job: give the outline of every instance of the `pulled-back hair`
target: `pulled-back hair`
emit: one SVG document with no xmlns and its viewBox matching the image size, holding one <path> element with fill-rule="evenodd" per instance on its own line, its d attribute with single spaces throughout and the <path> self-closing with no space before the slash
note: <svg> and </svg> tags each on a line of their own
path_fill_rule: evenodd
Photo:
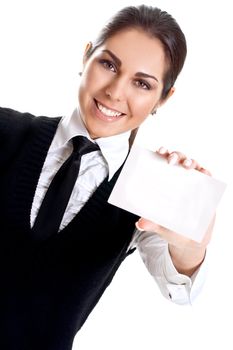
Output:
<svg viewBox="0 0 233 350">
<path fill-rule="evenodd" d="M 166 12 L 161 10 L 158 8 L 144 5 L 136 6 L 132 6 L 126 7 L 117 12 L 103 28 L 90 50 L 88 51 L 87 56 L 89 56 L 99 47 L 105 43 L 105 41 L 121 31 L 133 28 L 142 30 L 150 36 L 159 39 L 163 46 L 167 63 L 167 69 L 163 78 L 164 87 L 160 98 L 165 99 L 170 89 L 174 84 L 183 66 L 186 56 L 187 50 L 185 37 L 180 27 L 174 18 Z"/>
</svg>

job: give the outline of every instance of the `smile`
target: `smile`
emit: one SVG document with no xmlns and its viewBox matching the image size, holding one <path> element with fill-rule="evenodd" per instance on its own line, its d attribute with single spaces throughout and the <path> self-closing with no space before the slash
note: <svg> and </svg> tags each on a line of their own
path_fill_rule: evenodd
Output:
<svg viewBox="0 0 233 350">
<path fill-rule="evenodd" d="M 96 105 L 99 110 L 100 111 L 107 117 L 119 117 L 123 115 L 123 113 L 110 109 L 103 105 L 99 102 L 95 100 Z"/>
</svg>

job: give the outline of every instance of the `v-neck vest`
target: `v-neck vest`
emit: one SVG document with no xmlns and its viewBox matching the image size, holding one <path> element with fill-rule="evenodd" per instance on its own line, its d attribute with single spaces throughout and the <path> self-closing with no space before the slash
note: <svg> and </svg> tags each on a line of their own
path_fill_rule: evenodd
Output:
<svg viewBox="0 0 233 350">
<path fill-rule="evenodd" d="M 29 114 L 22 114 L 9 109 L 0 109 L 0 191 L 1 195 L 0 204 L 0 227 L 1 231 L 0 268 L 2 278 L 1 303 L 1 316 L 4 326 L 0 328 L 0 343 L 4 349 L 31 350 L 43 349 L 54 350 L 71 350 L 74 335 L 79 330 L 109 284 L 121 263 L 128 254 L 127 249 L 132 237 L 137 219 L 135 215 L 109 204 L 107 201 L 119 173 L 119 170 L 110 182 L 105 179 L 77 215 L 62 231 L 48 239 L 35 240 L 30 225 L 30 218 L 31 206 L 41 170 L 60 118 L 35 117 Z"/>
</svg>

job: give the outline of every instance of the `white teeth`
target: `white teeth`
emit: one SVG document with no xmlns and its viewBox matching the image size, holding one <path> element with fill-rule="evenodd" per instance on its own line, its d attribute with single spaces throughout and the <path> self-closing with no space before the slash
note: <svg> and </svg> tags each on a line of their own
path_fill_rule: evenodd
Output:
<svg viewBox="0 0 233 350">
<path fill-rule="evenodd" d="M 118 117 L 123 114 L 119 112 L 118 112 L 108 109 L 102 105 L 98 102 L 97 101 L 97 105 L 100 111 L 104 114 L 109 117 Z"/>
</svg>

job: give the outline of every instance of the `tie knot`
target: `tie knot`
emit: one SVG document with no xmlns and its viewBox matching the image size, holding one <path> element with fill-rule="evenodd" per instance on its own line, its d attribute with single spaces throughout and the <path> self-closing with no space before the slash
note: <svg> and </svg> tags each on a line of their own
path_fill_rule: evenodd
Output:
<svg viewBox="0 0 233 350">
<path fill-rule="evenodd" d="M 90 141 L 87 137 L 81 136 L 75 136 L 77 137 L 73 137 L 72 141 L 74 150 L 73 152 L 79 154 L 77 155 L 82 155 L 95 151 L 99 150 L 99 149 L 98 145 L 93 142 Z"/>
</svg>

